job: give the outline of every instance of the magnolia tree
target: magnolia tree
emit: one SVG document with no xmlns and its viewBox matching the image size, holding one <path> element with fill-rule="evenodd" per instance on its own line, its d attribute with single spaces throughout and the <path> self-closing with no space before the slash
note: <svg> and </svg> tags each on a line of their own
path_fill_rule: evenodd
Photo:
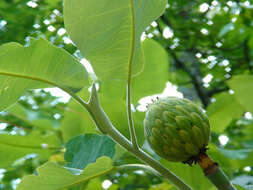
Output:
<svg viewBox="0 0 253 190">
<path fill-rule="evenodd" d="M 252 71 L 252 5 L 248 2 L 232 1 L 224 2 L 214 1 L 210 2 L 198 1 L 194 2 L 157 0 L 65 0 L 62 5 L 62 1 L 16 1 L 0 1 L 0 14 L 3 18 L 0 22 L 0 33 L 3 37 L 0 48 L 0 137 L 0 152 L 1 182 L 0 189 L 39 190 L 126 189 L 174 189 L 189 190 L 193 189 L 222 190 L 250 189 L 253 182 L 251 175 L 252 157 L 252 114 L 253 110 Z M 47 90 L 54 86 L 71 99 L 65 101 L 51 95 Z"/>
</svg>

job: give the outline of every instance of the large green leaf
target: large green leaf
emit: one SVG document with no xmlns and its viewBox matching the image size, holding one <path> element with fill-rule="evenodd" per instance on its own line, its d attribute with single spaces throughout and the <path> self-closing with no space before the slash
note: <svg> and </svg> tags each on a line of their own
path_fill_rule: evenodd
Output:
<svg viewBox="0 0 253 190">
<path fill-rule="evenodd" d="M 201 169 L 198 165 L 195 165 L 192 167 L 188 165 L 181 163 L 175 163 L 169 162 L 163 159 L 160 161 L 174 173 L 179 177 L 182 179 L 195 190 L 209 190 L 212 186 L 212 185 L 204 175 Z"/>
<path fill-rule="evenodd" d="M 166 0 L 95 0 L 64 0 L 64 14 L 65 26 L 70 36 L 82 53 L 92 64 L 97 75 L 101 79 L 126 79 L 129 72 L 129 65 L 133 63 L 133 73 L 137 73 L 141 71 L 144 60 L 140 44 L 140 36 L 145 29 L 150 23 L 161 15 L 165 8 Z"/>
<path fill-rule="evenodd" d="M 37 120 L 32 121 L 29 123 L 37 129 L 46 130 L 54 130 L 54 129 L 53 125 L 51 121 L 46 119 L 39 119 Z"/>
<path fill-rule="evenodd" d="M 230 81 L 229 79 L 228 83 L 230 87 L 234 92 L 234 95 L 239 103 L 244 107 L 246 108 L 246 110 L 253 113 L 253 76 L 247 75 L 236 75 L 238 76 L 234 76 Z"/>
<path fill-rule="evenodd" d="M 99 178 L 95 178 L 95 179 L 90 180 L 87 185 L 86 188 L 86 189 L 99 190 L 104 190 L 104 189 L 101 184 L 102 184 L 102 182 Z"/>
<path fill-rule="evenodd" d="M 74 138 L 67 142 L 66 147 L 65 159 L 68 163 L 68 167 L 80 169 L 84 169 L 87 165 L 96 161 L 99 157 L 103 156 L 107 156 L 111 158 L 113 158 L 113 157 L 115 153 L 115 143 L 110 138 L 105 135 L 102 136 L 94 134 L 84 134 L 86 135 L 81 135 Z"/>
<path fill-rule="evenodd" d="M 55 163 L 49 162 L 45 164 L 38 168 L 38 175 L 32 175 L 26 176 L 17 188 L 17 190 L 57 190 L 61 189 L 65 190 L 72 186 L 80 184 L 94 178 L 108 173 L 113 170 L 112 161 L 110 158 L 106 157 L 101 157 L 94 163 L 90 164 L 85 168 L 80 175 L 76 175 L 72 173 L 65 168 Z M 72 169 L 68 170 L 74 171 L 76 171 Z"/>
<path fill-rule="evenodd" d="M 168 55 L 167 53 L 161 45 L 155 41 L 151 39 L 146 39 L 142 44 L 143 49 L 145 58 L 145 64 L 143 72 L 139 75 L 133 79 L 133 100 L 135 104 L 140 98 L 158 93 L 161 93 L 162 91 L 165 87 L 168 80 Z"/>
<path fill-rule="evenodd" d="M 27 118 L 26 110 L 25 109 L 21 104 L 17 103 L 18 104 L 15 104 L 11 106 L 7 109 L 4 111 L 6 111 L 13 116 L 15 116 L 19 118 L 22 118 L 24 121 L 26 117 Z"/>
<path fill-rule="evenodd" d="M 10 166 L 13 162 L 27 155 L 27 154 L 31 154 L 33 153 L 38 154 L 41 158 L 45 159 L 47 158 L 60 147 L 57 137 L 53 135 L 47 136 L 43 136 L 40 134 L 33 134 L 24 136 L 18 135 L 1 134 L 0 137 L 0 167 L 6 167 Z"/>
<path fill-rule="evenodd" d="M 1 110 L 17 101 L 24 91 L 28 89 L 41 88 L 49 86 L 56 86 L 70 90 L 76 91 L 81 89 L 83 86 L 88 85 L 88 76 L 84 67 L 72 56 L 62 49 L 54 46 L 42 38 L 38 40 L 33 40 L 29 47 L 24 47 L 16 43 L 10 43 L 0 46 L 0 101 L 0 110 Z"/>
<path fill-rule="evenodd" d="M 157 43 L 150 39 L 148 39 L 143 42 L 144 52 L 146 59 L 145 67 L 143 73 L 142 73 L 134 79 L 134 98 L 136 101 L 140 98 L 144 96 L 150 95 L 154 93 L 158 93 L 162 90 L 165 85 L 168 73 L 168 57 L 166 53 L 162 47 Z M 102 106 L 106 112 L 109 116 L 113 123 L 124 135 L 129 136 L 129 132 L 126 111 L 125 97 L 126 89 L 126 83 L 121 81 L 106 81 L 101 84 L 101 88 L 99 90 L 99 97 Z M 61 129 L 63 133 L 63 137 L 65 141 L 66 141 L 77 135 L 85 133 L 98 133 L 87 111 L 82 108 L 79 104 L 72 100 L 71 101 L 68 110 L 61 125 Z M 134 119 L 136 127 L 137 134 L 140 144 L 142 144 L 144 139 L 143 132 L 143 126 L 142 122 L 144 117 L 144 113 L 136 111 L 134 114 Z M 87 89 L 83 89 L 78 95 L 87 101 L 88 97 Z M 153 87 L 151 89 L 149 85 Z"/>
<path fill-rule="evenodd" d="M 209 105 L 207 109 L 207 113 L 209 117 L 212 131 L 218 132 L 222 132 L 232 120 L 237 118 L 241 116 L 242 115 L 244 110 L 242 106 L 238 103 L 237 99 L 235 99 L 234 95 L 232 95 L 226 92 L 222 93 L 221 93 L 216 96 L 215 95 L 216 100 L 215 102 Z"/>
</svg>

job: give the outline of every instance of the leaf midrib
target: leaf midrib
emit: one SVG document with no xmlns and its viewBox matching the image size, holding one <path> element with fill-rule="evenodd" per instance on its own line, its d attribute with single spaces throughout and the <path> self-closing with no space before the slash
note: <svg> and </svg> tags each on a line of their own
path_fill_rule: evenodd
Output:
<svg viewBox="0 0 253 190">
<path fill-rule="evenodd" d="M 73 97 L 74 95 L 74 93 L 70 90 L 69 89 L 57 84 L 58 83 L 55 83 L 51 81 L 47 80 L 43 78 L 40 78 L 31 76 L 23 75 L 15 73 L 5 72 L 0 72 L 0 75 L 2 75 L 14 77 L 28 79 L 41 82 L 46 83 L 55 87 L 57 87 L 61 89 L 67 93 L 71 96 Z"/>
<path fill-rule="evenodd" d="M 44 148 L 41 146 L 33 146 L 25 145 L 13 144 L 5 142 L 1 142 L 0 140 L 0 144 L 8 146 L 11 146 L 16 148 L 20 148 L 35 149 L 40 149 L 47 150 L 54 149 L 52 150 L 59 149 L 61 148 L 59 147 L 55 147 L 49 146 L 45 148 Z"/>
<path fill-rule="evenodd" d="M 116 168 L 112 167 L 109 169 L 105 170 L 102 172 L 96 173 L 95 175 L 87 176 L 82 179 L 76 181 L 70 184 L 60 187 L 58 190 L 61 190 L 66 188 L 69 187 L 82 183 L 88 180 L 93 179 L 100 176 L 104 175 L 111 172 Z"/>
<path fill-rule="evenodd" d="M 0 75 L 10 76 L 12 77 L 23 78 L 33 80 L 38 81 L 49 84 L 55 86 L 60 87 L 58 88 L 63 88 L 61 87 L 57 84 L 51 81 L 46 80 L 42 78 L 35 77 L 24 75 L 19 74 L 15 73 L 5 72 L 0 72 Z"/>
<path fill-rule="evenodd" d="M 131 82 L 132 66 L 133 61 L 135 46 L 135 25 L 134 10 L 133 0 L 130 0 L 130 4 L 131 14 L 130 12 L 131 18 L 131 22 L 132 26 L 131 28 L 132 32 L 131 41 L 131 49 L 129 62 L 128 73 L 128 81 L 130 80 Z"/>
</svg>

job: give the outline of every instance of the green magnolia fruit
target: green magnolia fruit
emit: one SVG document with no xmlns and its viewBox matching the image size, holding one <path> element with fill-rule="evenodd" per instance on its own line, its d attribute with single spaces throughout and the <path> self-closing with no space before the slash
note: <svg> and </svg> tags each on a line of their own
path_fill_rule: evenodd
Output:
<svg viewBox="0 0 253 190">
<path fill-rule="evenodd" d="M 144 122 L 145 136 L 153 150 L 160 156 L 170 161 L 177 162 L 183 162 L 191 164 L 193 162 L 197 160 L 199 154 L 206 151 L 206 147 L 208 143 L 210 134 L 210 127 L 208 118 L 201 108 L 194 104 L 190 101 L 185 99 L 174 97 L 167 97 L 158 99 L 148 106 Z"/>
</svg>

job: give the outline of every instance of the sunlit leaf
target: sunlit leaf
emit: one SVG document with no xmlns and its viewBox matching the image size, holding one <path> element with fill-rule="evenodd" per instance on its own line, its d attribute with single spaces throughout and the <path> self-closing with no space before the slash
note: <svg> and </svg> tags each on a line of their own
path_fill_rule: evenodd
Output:
<svg viewBox="0 0 253 190">
<path fill-rule="evenodd" d="M 104 190 L 103 186 L 102 188 L 102 183 L 100 179 L 96 178 L 95 179 L 89 180 L 88 185 L 87 183 L 86 189 L 99 190 Z"/>
<path fill-rule="evenodd" d="M 161 15 L 164 10 L 166 4 L 166 0 L 123 0 L 121 1 L 115 0 L 64 0 L 64 18 L 66 28 L 70 36 L 82 53 L 92 64 L 98 77 L 101 79 L 126 79 L 129 71 L 129 65 L 133 63 L 133 73 L 137 73 L 141 71 L 144 62 L 143 55 L 140 44 L 140 38 L 142 33 L 151 22 Z"/>
<path fill-rule="evenodd" d="M 57 137 L 52 135 L 53 136 L 43 136 L 40 134 L 33 134 L 24 136 L 20 135 L 19 135 L 0 134 L 0 167 L 6 167 L 10 166 L 13 162 L 29 154 L 35 154 L 39 155 L 42 159 L 46 159 L 55 151 L 60 149 L 60 146 Z"/>
<path fill-rule="evenodd" d="M 94 178 L 95 177 L 107 174 L 113 170 L 112 162 L 110 158 L 106 157 L 101 157 L 94 163 L 90 164 L 82 171 L 80 175 L 74 174 L 69 171 L 65 168 L 57 164 L 52 162 L 48 162 L 40 167 L 38 169 L 38 175 L 30 175 L 26 176 L 17 188 L 17 190 L 26 190 L 30 189 L 43 190 L 56 190 L 68 188 L 82 183 Z"/>
<path fill-rule="evenodd" d="M 168 55 L 167 53 L 162 46 L 153 40 L 149 39 L 146 39 L 142 44 L 143 49 L 145 58 L 145 64 L 143 72 L 141 74 L 134 78 L 133 83 L 133 100 L 135 104 L 140 98 L 162 92 L 166 85 L 166 83 L 168 79 L 168 70 L 169 66 L 168 59 Z"/>
<path fill-rule="evenodd" d="M 209 105 L 207 109 L 207 113 L 209 117 L 212 131 L 218 132 L 222 132 L 227 126 L 234 118 L 238 118 L 243 114 L 244 110 L 243 108 L 238 102 L 234 95 L 228 94 L 230 93 L 224 92 L 226 93 L 217 94 L 219 95 L 215 96 L 216 100 L 215 102 Z"/>
<path fill-rule="evenodd" d="M 33 126 L 37 129 L 51 130 L 55 129 L 54 128 L 51 121 L 50 120 L 42 119 L 38 119 L 40 120 L 35 120 L 31 122 L 32 126 Z"/>
<path fill-rule="evenodd" d="M 253 83 L 253 76 L 247 75 L 239 75 L 235 76 L 230 80 L 228 82 L 229 85 L 234 92 L 234 97 L 235 95 L 236 99 L 246 110 L 253 113 L 253 87 L 252 89 Z"/>
<path fill-rule="evenodd" d="M 62 87 L 69 90 L 75 91 L 80 90 L 83 86 L 88 85 L 88 76 L 84 67 L 73 57 L 64 50 L 52 45 L 44 39 L 37 40 L 33 40 L 31 45 L 28 47 L 24 47 L 16 43 L 10 43 L 0 46 L 0 110 L 1 110 L 17 101 L 20 96 L 28 89 L 41 88 L 51 86 L 55 86 Z"/>
<path fill-rule="evenodd" d="M 189 185 L 194 189 L 209 190 L 212 186 L 212 185 L 204 175 L 201 169 L 198 165 L 195 165 L 192 167 L 186 164 L 181 163 L 177 163 L 169 162 L 163 159 L 161 159 L 161 162 L 167 166 L 171 171 L 181 178 Z"/>
<path fill-rule="evenodd" d="M 99 97 L 101 104 L 106 113 L 109 117 L 117 129 L 127 137 L 129 137 L 129 133 L 128 122 L 127 118 L 125 94 L 126 94 L 125 82 L 121 81 L 107 81 L 103 83 L 102 82 Z M 138 111 L 134 112 L 134 121 L 136 133 L 140 144 L 144 143 L 144 131 L 143 126 L 144 112 L 136 112 Z"/>
</svg>

